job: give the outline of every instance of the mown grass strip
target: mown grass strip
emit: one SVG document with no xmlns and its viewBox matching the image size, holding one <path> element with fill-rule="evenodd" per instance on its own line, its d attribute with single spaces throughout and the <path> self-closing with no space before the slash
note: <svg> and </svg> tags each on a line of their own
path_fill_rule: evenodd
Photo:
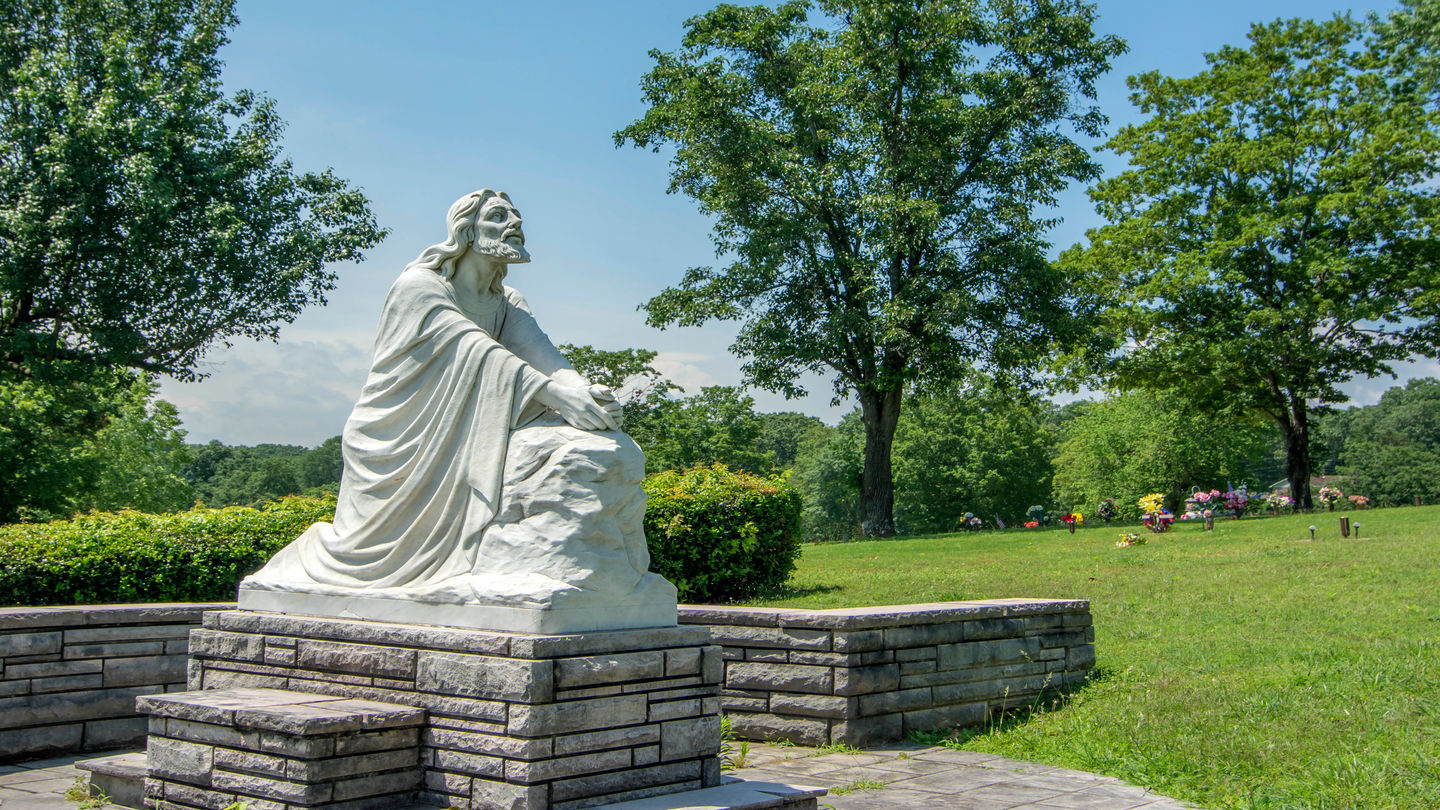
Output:
<svg viewBox="0 0 1440 810">
<path fill-rule="evenodd" d="M 1186 523 L 1135 548 L 1115 548 L 1122 527 L 1086 526 L 1072 535 L 1060 528 L 808 546 L 785 592 L 750 604 L 819 608 L 1007 597 L 1082 597 L 1092 600 L 1099 665 L 1096 678 L 1065 701 L 1051 701 L 955 740 L 968 749 L 1104 773 L 1209 807 L 1278 810 L 1293 808 L 1393 808 L 1433 810 L 1440 802 L 1440 629 L 1440 506 L 1346 512 L 1361 524 L 1360 538 L 1341 539 L 1335 512 L 1218 522 L 1214 533 Z"/>
</svg>

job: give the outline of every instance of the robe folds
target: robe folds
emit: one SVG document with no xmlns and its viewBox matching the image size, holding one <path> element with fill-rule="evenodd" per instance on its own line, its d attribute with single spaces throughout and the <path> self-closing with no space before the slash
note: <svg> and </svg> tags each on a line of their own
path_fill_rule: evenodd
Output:
<svg viewBox="0 0 1440 810">
<path fill-rule="evenodd" d="M 315 524 L 241 585 L 242 608 L 247 591 L 363 596 L 437 603 L 550 607 L 557 593 L 589 590 L 606 601 L 633 599 L 641 590 L 673 601 L 673 587 L 648 571 L 649 557 L 643 534 L 643 454 L 623 432 L 578 431 L 536 402 L 536 395 L 555 373 L 575 374 L 535 322 L 522 296 L 508 286 L 487 312 L 466 311 L 447 280 L 424 268 L 409 268 L 394 283 L 382 310 L 368 379 L 342 434 L 344 469 L 334 522 Z"/>
</svg>

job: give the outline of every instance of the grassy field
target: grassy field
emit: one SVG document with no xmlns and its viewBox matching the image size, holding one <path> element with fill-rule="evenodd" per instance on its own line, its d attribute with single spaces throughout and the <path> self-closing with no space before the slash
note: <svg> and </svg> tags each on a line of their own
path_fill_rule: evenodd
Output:
<svg viewBox="0 0 1440 810">
<path fill-rule="evenodd" d="M 1089 598 L 1094 612 L 1098 663 L 1095 678 L 1067 699 L 956 739 L 961 747 L 1112 775 L 1211 808 L 1440 809 L 1440 506 L 1345 512 L 1363 525 L 1360 539 L 1340 539 L 1336 513 L 1217 522 L 1214 532 L 1184 523 L 1138 547 L 1116 548 L 1119 530 L 1098 525 L 1077 530 L 1025 530 L 808 546 L 787 591 L 754 604 L 818 608 L 1025 596 Z M 1307 526 L 1319 528 L 1312 543 Z"/>
</svg>

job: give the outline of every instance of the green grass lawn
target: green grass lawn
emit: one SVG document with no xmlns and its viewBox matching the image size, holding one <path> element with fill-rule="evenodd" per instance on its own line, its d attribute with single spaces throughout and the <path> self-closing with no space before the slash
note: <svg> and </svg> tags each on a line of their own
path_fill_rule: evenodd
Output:
<svg viewBox="0 0 1440 810">
<path fill-rule="evenodd" d="M 1209 808 L 1440 808 L 1440 506 L 1345 512 L 1362 524 L 1361 539 L 1340 539 L 1337 512 L 1218 522 L 1211 534 L 1184 522 L 1163 536 L 1145 533 L 1148 545 L 1122 549 L 1114 545 L 1122 529 L 1093 525 L 1077 530 L 1022 530 L 808 546 L 786 593 L 753 604 L 822 608 L 1006 597 L 1082 597 L 1092 600 L 1098 662 L 1095 677 L 1070 697 L 957 739 L 961 747 L 1112 775 Z M 1314 543 L 1306 527 L 1318 526 Z"/>
</svg>

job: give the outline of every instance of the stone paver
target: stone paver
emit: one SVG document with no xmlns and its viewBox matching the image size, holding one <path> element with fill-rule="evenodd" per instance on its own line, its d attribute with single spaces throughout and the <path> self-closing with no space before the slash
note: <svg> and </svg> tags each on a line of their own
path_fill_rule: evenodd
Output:
<svg viewBox="0 0 1440 810">
<path fill-rule="evenodd" d="M 934 810 L 942 807 L 948 810 L 1195 810 L 1199 808 L 1105 776 L 941 747 L 896 744 L 855 753 L 822 753 L 813 749 L 751 743 L 741 768 L 727 774 L 745 779 L 830 787 L 832 792 L 820 802 L 839 810 Z M 90 754 L 0 767 L 0 810 L 74 810 L 61 794 L 85 773 L 73 767 L 73 761 L 94 757 Z M 835 794 L 834 790 L 858 784 L 880 784 L 884 787 Z"/>
<path fill-rule="evenodd" d="M 839 810 L 878 810 L 885 808 L 928 810 L 940 807 L 956 810 L 1196 810 L 1195 807 L 1104 776 L 974 752 L 899 743 L 866 750 L 863 755 L 818 752 L 814 750 L 751 743 L 742 768 L 729 773 L 736 777 L 828 786 L 832 792 L 820 801 Z M 834 791 L 859 784 L 884 786 L 838 794 Z"/>
</svg>

